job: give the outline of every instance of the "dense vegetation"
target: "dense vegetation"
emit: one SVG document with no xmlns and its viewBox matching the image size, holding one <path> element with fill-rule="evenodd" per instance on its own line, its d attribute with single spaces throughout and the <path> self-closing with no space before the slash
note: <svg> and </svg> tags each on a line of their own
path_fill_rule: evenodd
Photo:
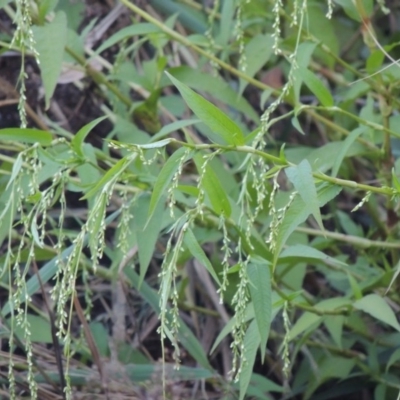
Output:
<svg viewBox="0 0 400 400">
<path fill-rule="evenodd" d="M 227 0 L 223 1 L 165 0 L 132 1 L 0 0 L 0 229 L 2 349 L 0 373 L 2 398 L 275 399 L 394 399 L 400 396 L 400 349 L 399 298 L 400 244 L 399 240 L 400 146 L 398 38 L 400 30 L 400 8 L 396 1 L 370 0 Z"/>
</svg>

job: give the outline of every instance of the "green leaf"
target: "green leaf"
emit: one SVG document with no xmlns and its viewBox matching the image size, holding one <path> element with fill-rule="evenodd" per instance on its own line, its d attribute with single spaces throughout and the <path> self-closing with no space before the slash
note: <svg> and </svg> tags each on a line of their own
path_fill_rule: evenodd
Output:
<svg viewBox="0 0 400 400">
<path fill-rule="evenodd" d="M 212 207 L 214 211 L 218 216 L 223 213 L 225 217 L 230 217 L 231 213 L 231 206 L 228 198 L 220 183 L 216 174 L 210 164 L 211 163 L 207 163 L 205 172 L 203 176 L 201 184 L 209 199 Z M 194 160 L 199 173 L 200 175 L 205 161 L 201 156 L 195 156 Z"/>
<path fill-rule="evenodd" d="M 342 315 L 327 315 L 324 320 L 324 324 L 336 345 L 341 349 L 342 347 L 342 340 L 343 326 L 345 321 L 345 317 Z"/>
<path fill-rule="evenodd" d="M 40 316 L 29 314 L 28 313 L 26 317 L 30 327 L 30 339 L 32 342 L 43 343 L 51 343 L 53 342 L 51 333 L 51 329 L 49 321 Z M 24 342 L 25 333 L 24 328 L 15 323 L 14 327 L 16 336 L 22 341 Z M 8 319 L 8 325 L 11 326 L 11 319 Z"/>
<path fill-rule="evenodd" d="M 117 43 L 119 43 L 123 40 L 130 37 L 140 35 L 145 35 L 157 33 L 162 33 L 161 29 L 150 23 L 138 23 L 124 28 L 120 30 L 107 39 L 96 51 L 96 54 L 99 54 L 108 48 L 112 46 Z"/>
<path fill-rule="evenodd" d="M 88 199 L 94 195 L 108 183 L 117 178 L 128 166 L 132 160 L 127 157 L 124 157 L 117 162 L 114 166 L 107 171 L 105 175 L 101 178 L 99 182 L 95 184 L 93 188 L 88 191 L 81 199 Z"/>
<path fill-rule="evenodd" d="M 64 52 L 64 48 L 66 44 L 67 36 L 67 19 L 65 13 L 59 10 L 51 22 L 43 26 L 34 26 L 32 29 L 34 33 L 35 42 L 35 47 L 39 54 L 40 67 L 45 93 L 46 110 L 49 106 L 50 99 L 52 96 L 61 72 Z"/>
<path fill-rule="evenodd" d="M 270 392 L 274 392 L 283 393 L 286 389 L 283 387 L 278 385 L 271 380 L 263 376 L 256 373 L 252 373 L 250 384 L 246 392 L 247 396 L 255 399 L 264 400 L 270 397 Z"/>
<path fill-rule="evenodd" d="M 273 52 L 273 44 L 274 40 L 271 35 L 267 34 L 259 34 L 254 36 L 253 36 L 245 46 L 244 52 L 244 56 L 247 61 L 246 72 L 245 70 L 247 76 L 252 77 L 267 63 L 271 56 Z M 239 89 L 238 96 L 242 96 L 244 90 L 248 84 L 248 82 L 241 78 L 239 82 Z"/>
<path fill-rule="evenodd" d="M 214 132 L 222 138 L 227 144 L 236 145 L 243 145 L 245 142 L 244 136 L 239 126 L 214 105 L 196 93 L 186 85 L 180 82 L 170 74 L 166 72 L 167 75 L 173 83 L 178 89 L 185 101 L 196 116 Z"/>
<path fill-rule="evenodd" d="M 347 264 L 327 255 L 324 253 L 312 247 L 305 245 L 298 244 L 293 246 L 288 247 L 280 253 L 279 259 L 284 261 L 285 259 L 290 258 L 297 260 L 304 258 L 307 259 L 312 259 L 331 262 L 337 265 L 347 266 Z"/>
<path fill-rule="evenodd" d="M 229 320 L 229 321 L 222 329 L 215 340 L 215 341 L 210 351 L 210 355 L 211 354 L 215 351 L 218 346 L 227 335 L 231 333 L 234 327 L 236 321 L 234 317 Z M 249 303 L 245 311 L 245 316 L 244 321 L 247 322 L 253 319 L 255 315 L 254 310 L 252 303 Z"/>
<path fill-rule="evenodd" d="M 316 48 L 317 44 L 312 42 L 304 42 L 299 45 L 298 50 L 296 56 L 296 63 L 300 68 L 295 68 L 294 73 L 295 79 L 293 85 L 294 100 L 296 105 L 300 105 L 300 94 L 303 81 L 301 72 L 301 68 L 306 68 L 307 68 L 310 62 L 312 55 Z"/>
<path fill-rule="evenodd" d="M 71 141 L 71 146 L 72 148 L 79 157 L 84 158 L 84 154 L 82 149 L 85 138 L 86 138 L 90 131 L 102 121 L 107 117 L 103 116 L 92 121 L 81 128 L 76 134 Z"/>
<path fill-rule="evenodd" d="M 217 283 L 220 285 L 219 279 L 211 263 L 201 247 L 197 241 L 196 238 L 191 229 L 188 229 L 185 234 L 184 238 L 184 242 L 193 256 L 202 264 L 205 266 L 207 270 Z"/>
<path fill-rule="evenodd" d="M 296 116 L 291 119 L 292 126 L 293 125 L 301 134 L 305 135 L 305 133 L 302 128 L 297 117 L 298 116 Z"/>
<path fill-rule="evenodd" d="M 275 266 L 282 248 L 293 231 L 308 218 L 311 213 L 309 205 L 303 201 L 300 197 L 296 197 L 287 211 L 279 228 L 279 231 L 276 240 L 276 247 L 273 262 L 273 266 Z M 318 193 L 318 199 L 320 207 L 324 206 L 327 202 L 338 195 L 342 189 L 338 186 L 327 184 L 319 188 Z"/>
<path fill-rule="evenodd" d="M 160 88 L 152 89 L 150 96 L 134 109 L 132 115 L 133 120 L 138 127 L 148 133 L 152 135 L 156 133 L 160 130 L 162 126 L 158 116 L 158 105 L 161 93 L 162 90 Z M 153 81 L 154 79 L 149 79 L 149 81 Z"/>
<path fill-rule="evenodd" d="M 289 340 L 293 340 L 297 336 L 301 334 L 305 331 L 311 330 L 315 330 L 323 320 L 323 317 L 313 313 L 309 312 L 304 312 L 292 327 L 289 333 Z"/>
<path fill-rule="evenodd" d="M 248 101 L 243 97 L 238 97 L 236 91 L 223 79 L 219 76 L 212 76 L 211 74 L 202 72 L 198 69 L 194 69 L 184 66 L 169 69 L 169 71 L 176 79 L 192 88 L 192 89 L 208 93 L 218 100 L 226 104 L 245 115 L 255 123 L 259 124 L 259 115 L 254 110 Z"/>
<path fill-rule="evenodd" d="M 317 192 L 312 174 L 312 170 L 310 165 L 307 160 L 303 160 L 298 166 L 294 167 L 289 167 L 285 169 L 285 173 L 296 189 L 303 200 L 305 204 L 307 204 L 310 210 L 317 222 L 321 230 L 325 230 L 324 229 L 320 212 L 318 199 Z"/>
<path fill-rule="evenodd" d="M 308 69 L 304 68 L 300 68 L 300 73 L 303 81 L 310 90 L 317 98 L 323 106 L 327 107 L 331 107 L 335 104 L 332 96 L 329 90 L 325 87 L 321 81 L 313 72 Z"/>
<path fill-rule="evenodd" d="M 166 189 L 170 183 L 171 179 L 178 169 L 179 165 L 179 161 L 184 155 L 187 149 L 181 147 L 172 154 L 168 159 L 161 170 L 154 185 L 150 201 L 149 212 L 148 218 L 151 218 L 159 201 L 164 194 Z"/>
<path fill-rule="evenodd" d="M 157 133 L 151 138 L 151 142 L 156 141 L 163 137 L 168 135 L 173 132 L 180 130 L 188 126 L 190 126 L 198 123 L 202 121 L 195 119 L 191 119 L 189 120 L 179 120 L 165 126 Z"/>
<path fill-rule="evenodd" d="M 376 319 L 387 324 L 400 331 L 400 326 L 395 315 L 393 311 L 384 299 L 376 294 L 370 294 L 357 301 L 352 305 L 357 309 L 363 311 L 369 314 Z"/>
<path fill-rule="evenodd" d="M 317 39 L 316 42 L 320 41 L 335 55 L 339 55 L 339 45 L 338 34 L 335 29 L 334 22 L 337 18 L 326 19 L 326 11 L 321 3 L 317 2 L 309 2 L 307 8 L 307 31 Z M 330 56 L 327 52 L 318 46 L 315 51 L 314 57 L 323 61 L 324 64 L 328 66 L 332 70 L 334 70 L 335 61 L 334 57 Z"/>
<path fill-rule="evenodd" d="M 262 361 L 263 359 L 264 361 L 267 342 L 270 328 L 272 307 L 271 296 L 271 288 L 270 267 L 266 264 L 250 263 L 247 270 L 248 275 L 250 280 L 249 287 L 255 313 L 255 318 L 259 332 L 261 344 L 260 343 Z"/>
<path fill-rule="evenodd" d="M 141 285 L 149 266 L 163 221 L 164 207 L 160 202 L 149 220 L 147 217 L 149 209 L 149 196 L 147 195 L 140 196 L 135 205 L 133 211 L 134 217 L 134 222 L 137 240 L 139 258 L 140 268 L 140 280 L 139 285 Z"/>
<path fill-rule="evenodd" d="M 144 149 L 150 149 L 166 147 L 171 141 L 170 137 L 159 141 L 145 144 L 141 144 L 135 145 L 138 147 Z"/>
<path fill-rule="evenodd" d="M 339 171 L 339 169 L 349 149 L 354 142 L 360 135 L 366 131 L 366 127 L 364 126 L 360 126 L 351 132 L 342 143 L 342 145 L 339 154 L 336 155 L 335 162 L 333 166 L 332 173 L 332 177 L 336 177 Z"/>
<path fill-rule="evenodd" d="M 7 191 L 11 186 L 12 184 L 16 179 L 20 172 L 23 165 L 22 154 L 23 153 L 19 153 L 12 167 L 11 175 L 9 179 L 7 184 L 6 189 Z"/>
<path fill-rule="evenodd" d="M 100 356 L 105 357 L 109 357 L 110 352 L 109 351 L 109 344 L 110 340 L 107 329 L 105 327 L 102 323 L 95 321 L 91 321 L 89 325 L 90 329 L 92 335 L 97 348 L 100 354 Z"/>
<path fill-rule="evenodd" d="M 248 388 L 253 370 L 255 360 L 258 347 L 260 343 L 260 338 L 258 330 L 256 321 L 254 319 L 250 324 L 247 330 L 244 340 L 243 345 L 244 357 L 246 361 L 242 367 L 241 372 L 239 377 L 239 381 L 240 391 L 239 400 L 243 400 L 246 394 L 247 388 Z"/>
<path fill-rule="evenodd" d="M 38 143 L 42 145 L 47 146 L 51 144 L 53 138 L 51 133 L 46 131 L 36 129 L 24 128 L 6 128 L 4 129 L 0 129 L 0 141 L 14 141 L 28 143 Z"/>
<path fill-rule="evenodd" d="M 362 290 L 356 279 L 355 279 L 353 275 L 351 275 L 347 270 L 347 275 L 353 294 L 355 299 L 360 300 L 358 299 L 362 299 Z"/>
</svg>

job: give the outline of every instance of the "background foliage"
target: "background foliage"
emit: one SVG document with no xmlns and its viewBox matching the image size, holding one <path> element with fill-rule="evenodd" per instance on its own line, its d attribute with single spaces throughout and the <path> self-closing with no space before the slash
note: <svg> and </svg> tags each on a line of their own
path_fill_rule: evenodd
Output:
<svg viewBox="0 0 400 400">
<path fill-rule="evenodd" d="M 293 0 L 179 1 L 165 0 L 102 2 L 0 0 L 0 125 L 0 241 L 2 302 L 1 395 L 7 398 L 89 398 L 258 399 L 394 399 L 400 392 L 400 326 L 398 320 L 399 227 L 398 200 L 400 194 L 398 68 L 399 7 L 395 1 Z"/>
</svg>

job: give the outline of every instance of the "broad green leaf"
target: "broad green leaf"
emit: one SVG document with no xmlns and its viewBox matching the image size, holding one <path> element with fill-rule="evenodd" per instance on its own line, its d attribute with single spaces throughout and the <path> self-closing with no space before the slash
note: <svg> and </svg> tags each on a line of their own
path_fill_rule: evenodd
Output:
<svg viewBox="0 0 400 400">
<path fill-rule="evenodd" d="M 8 190 L 19 174 L 21 170 L 23 163 L 22 157 L 22 153 L 19 153 L 13 165 L 11 173 L 11 177 L 9 179 L 6 188 L 6 190 Z"/>
<path fill-rule="evenodd" d="M 45 98 L 46 108 L 49 108 L 49 103 L 57 83 L 58 78 L 61 72 L 64 52 L 64 48 L 66 44 L 67 36 L 67 21 L 65 13 L 59 10 L 51 22 L 43 26 L 34 26 L 32 29 L 34 33 L 35 42 L 35 47 L 39 54 L 40 67 L 45 93 Z"/>
<path fill-rule="evenodd" d="M 189 7 L 182 3 L 171 0 L 151 0 L 151 5 L 164 15 L 172 15 L 176 14 L 180 23 L 186 28 L 190 31 L 197 33 L 203 33 L 207 30 L 209 26 L 205 13 L 200 10 L 195 10 L 194 7 Z"/>
<path fill-rule="evenodd" d="M 259 332 L 261 344 L 260 346 L 261 350 L 261 357 L 264 361 L 266 348 L 270 328 L 272 308 L 271 295 L 271 286 L 270 267 L 266 264 L 250 263 L 248 266 L 247 271 L 249 278 L 249 288 L 255 313 L 255 318 Z"/>
<path fill-rule="evenodd" d="M 110 339 L 106 328 L 103 323 L 96 321 L 91 321 L 89 325 L 90 329 L 92 335 L 97 348 L 99 352 L 101 357 L 109 357 L 109 347 Z"/>
<path fill-rule="evenodd" d="M 356 360 L 353 358 L 349 359 L 329 354 L 323 361 L 319 366 L 319 370 L 321 379 L 334 378 L 332 377 L 340 378 L 344 379 L 348 377 L 351 371 L 355 365 Z"/>
<path fill-rule="evenodd" d="M 357 99 L 363 96 L 370 90 L 370 86 L 364 81 L 358 81 L 351 85 L 344 93 L 343 101 L 348 101 Z"/>
<path fill-rule="evenodd" d="M 251 380 L 246 392 L 247 396 L 251 396 L 255 398 L 255 399 L 264 400 L 270 397 L 270 392 L 274 392 L 283 393 L 285 390 L 285 388 L 276 384 L 276 383 L 269 379 L 264 376 L 260 375 L 256 373 L 252 373 Z"/>
<path fill-rule="evenodd" d="M 357 300 L 362 299 L 362 291 L 357 281 L 354 277 L 354 276 L 349 273 L 349 271 L 347 271 L 347 277 L 349 281 L 354 297 Z"/>
<path fill-rule="evenodd" d="M 326 18 L 326 11 L 321 3 L 317 2 L 312 2 L 308 4 L 307 11 L 307 29 L 313 36 L 319 40 L 335 55 L 339 55 L 339 42 L 337 32 L 335 32 L 333 19 L 330 20 Z M 324 62 L 329 68 L 334 69 L 335 59 L 318 46 L 315 51 L 314 57 L 318 58 Z"/>
<path fill-rule="evenodd" d="M 312 170 L 310 165 L 307 160 L 303 160 L 298 166 L 294 167 L 289 167 L 285 169 L 285 173 L 298 192 L 300 196 L 304 202 L 309 208 L 312 214 L 316 220 L 321 230 L 325 230 L 324 229 L 320 212 L 318 199 L 317 192 L 312 174 Z"/>
<path fill-rule="evenodd" d="M 357 309 L 363 311 L 369 314 L 376 319 L 382 322 L 391 326 L 400 332 L 400 325 L 397 320 L 396 315 L 387 303 L 383 298 L 376 294 L 370 294 L 357 301 L 352 305 Z"/>
<path fill-rule="evenodd" d="M 169 138 L 158 141 L 150 143 L 137 145 L 137 147 L 144 149 L 150 149 L 166 147 L 171 141 L 171 139 Z"/>
<path fill-rule="evenodd" d="M 175 86 L 176 86 L 187 104 L 197 117 L 215 133 L 219 135 L 227 144 L 236 145 L 243 145 L 245 141 L 243 134 L 237 124 L 233 121 L 217 107 L 196 93 L 186 85 L 180 82 L 170 74 L 166 72 L 167 75 Z"/>
<path fill-rule="evenodd" d="M 351 301 L 347 298 L 343 297 L 333 297 L 321 301 L 315 305 L 315 308 L 326 311 L 327 310 L 333 310 L 345 307 L 347 307 L 351 305 Z"/>
<path fill-rule="evenodd" d="M 26 317 L 28 322 L 30 326 L 30 333 L 29 337 L 32 342 L 43 343 L 53 343 L 51 332 L 50 322 L 40 316 L 34 315 L 28 313 Z M 24 342 L 25 331 L 22 327 L 15 323 L 14 326 L 16 336 L 23 342 Z M 8 325 L 11 326 L 11 319 L 7 319 L 8 321 Z"/>
<path fill-rule="evenodd" d="M 303 81 L 301 72 L 300 67 L 301 68 L 307 68 L 310 62 L 313 53 L 316 47 L 316 43 L 310 42 L 302 42 L 299 46 L 296 56 L 296 60 L 297 64 L 300 68 L 297 68 L 294 71 L 294 75 L 295 77 L 293 85 L 294 100 L 295 104 L 300 104 L 300 94 Z"/>
<path fill-rule="evenodd" d="M 341 349 L 342 347 L 342 341 L 343 325 L 345 321 L 345 317 L 341 315 L 327 315 L 324 320 L 324 324 L 329 332 L 335 344 Z"/>
<path fill-rule="evenodd" d="M 359 127 L 353 130 L 347 137 L 343 142 L 342 146 L 339 153 L 336 157 L 335 162 L 332 169 L 332 177 L 336 177 L 339 171 L 340 166 L 342 163 L 350 147 L 355 141 L 362 133 L 366 132 L 367 128 L 364 126 L 359 126 Z"/>
<path fill-rule="evenodd" d="M 330 92 L 324 85 L 318 77 L 311 71 L 305 68 L 300 68 L 300 73 L 303 81 L 310 90 L 317 98 L 323 106 L 327 107 L 331 107 L 335 104 L 332 96 Z"/>
<path fill-rule="evenodd" d="M 129 165 L 132 160 L 128 157 L 124 157 L 117 162 L 113 167 L 109 169 L 106 173 L 94 187 L 87 192 L 81 199 L 88 199 L 94 195 L 107 184 L 113 180 L 115 180 L 118 176 L 122 174 L 123 172 Z"/>
<path fill-rule="evenodd" d="M 201 121 L 197 119 L 192 119 L 188 120 L 179 120 L 165 126 L 157 133 L 151 138 L 151 142 L 156 141 L 165 136 L 166 136 L 171 133 L 192 125 L 199 123 Z"/>
<path fill-rule="evenodd" d="M 303 130 L 297 117 L 293 117 L 291 120 L 292 125 L 302 134 L 305 135 L 305 132 Z"/>
<path fill-rule="evenodd" d="M 223 48 L 228 52 L 230 47 L 230 41 L 232 36 L 232 32 L 235 28 L 235 22 L 236 24 L 235 18 L 236 6 L 235 1 L 225 1 L 221 3 L 221 15 L 218 35 L 215 39 L 216 43 Z"/>
<path fill-rule="evenodd" d="M 297 336 L 303 333 L 304 331 L 313 330 L 317 328 L 323 320 L 323 317 L 313 313 L 305 312 L 300 317 L 292 327 L 289 333 L 289 340 L 293 340 Z"/>
<path fill-rule="evenodd" d="M 326 354 L 321 361 L 321 358 L 318 363 L 318 379 L 312 379 L 308 381 L 309 383 L 308 387 L 304 394 L 303 399 L 309 399 L 314 391 L 324 382 L 330 379 L 334 378 L 345 379 L 349 377 L 351 371 L 354 367 L 356 362 L 353 358 L 349 359 L 330 354 Z M 332 388 L 329 389 L 329 395 L 332 391 Z M 347 396 L 343 398 L 348 398 Z"/>
<path fill-rule="evenodd" d="M 212 354 L 221 342 L 227 335 L 231 333 L 235 323 L 235 317 L 233 317 L 223 328 L 217 337 L 209 353 Z M 272 300 L 272 310 L 271 321 L 273 321 L 276 316 L 280 311 L 285 301 L 276 292 L 272 292 L 271 296 Z M 247 306 L 245 312 L 245 316 L 244 320 L 247 322 L 255 318 L 255 313 L 252 301 Z M 296 297 L 301 295 L 303 291 L 299 292 L 293 293 L 288 296 L 288 301 L 293 301 Z"/>
<path fill-rule="evenodd" d="M 138 249 L 140 268 L 140 283 L 141 285 L 144 278 L 151 260 L 160 230 L 163 222 L 164 206 L 163 204 L 159 203 L 156 208 L 150 219 L 148 219 L 149 203 L 149 195 L 143 195 L 138 198 L 133 209 L 134 223 L 136 233 Z"/>
<path fill-rule="evenodd" d="M 71 146 L 72 148 L 79 157 L 84 158 L 84 154 L 82 148 L 85 139 L 91 130 L 102 121 L 107 117 L 103 116 L 92 121 L 84 126 L 79 130 L 71 141 Z"/>
<path fill-rule="evenodd" d="M 194 69 L 184 66 L 180 67 L 172 68 L 168 71 L 177 79 L 195 90 L 208 93 L 218 100 L 226 104 L 245 115 L 255 123 L 259 125 L 259 115 L 254 110 L 248 101 L 243 97 L 238 97 L 236 91 L 224 80 L 219 76 L 213 76 L 208 73 L 203 73 L 198 69 Z M 169 82 L 165 82 L 165 84 L 169 84 Z"/>
<path fill-rule="evenodd" d="M 165 193 L 165 189 L 170 185 L 171 180 L 178 169 L 180 161 L 185 154 L 186 150 L 185 148 L 181 147 L 172 154 L 168 159 L 162 168 L 153 187 L 152 195 L 150 200 L 149 213 L 148 217 L 151 218 L 154 212 L 157 205 Z M 190 157 L 187 155 L 186 159 Z"/>
<path fill-rule="evenodd" d="M 205 168 L 205 172 L 202 179 L 201 184 L 209 199 L 212 207 L 215 213 L 219 215 L 223 213 L 225 217 L 230 217 L 231 213 L 231 206 L 228 198 L 220 183 L 216 174 L 210 164 L 208 162 Z M 204 164 L 204 159 L 200 156 L 195 156 L 194 160 L 199 173 L 200 175 Z"/>
<path fill-rule="evenodd" d="M 0 129 L 0 141 L 14 141 L 28 143 L 38 143 L 42 145 L 47 146 L 51 144 L 53 138 L 51 133 L 46 131 L 36 129 L 24 128 L 6 128 L 4 129 Z"/>
<path fill-rule="evenodd" d="M 273 52 L 273 44 L 274 40 L 271 35 L 267 34 L 260 34 L 253 36 L 245 46 L 244 52 L 244 56 L 247 62 L 245 71 L 247 76 L 252 77 L 267 63 L 271 56 Z M 243 79 L 240 79 L 238 96 L 242 96 L 244 90 L 249 83 Z"/>
<path fill-rule="evenodd" d="M 258 329 L 257 324 L 254 319 L 250 324 L 247 330 L 243 343 L 244 353 L 244 357 L 246 361 L 242 367 L 239 377 L 239 381 L 240 391 L 239 400 L 243 400 L 246 394 L 253 370 L 255 360 L 258 346 L 260 345 L 260 338 Z"/>
<path fill-rule="evenodd" d="M 92 145 L 88 143 L 84 143 L 82 150 L 83 152 L 84 158 L 86 161 L 77 167 L 76 170 L 80 179 L 80 181 L 85 187 L 85 185 L 89 186 L 94 184 L 100 180 L 102 176 L 98 168 L 94 167 L 97 165 L 96 150 Z"/>
<path fill-rule="evenodd" d="M 324 253 L 312 247 L 304 245 L 299 244 L 292 246 L 288 247 L 284 250 L 282 252 L 279 257 L 280 260 L 283 260 L 287 258 L 292 258 L 298 260 L 303 258 L 308 259 L 312 259 L 324 261 L 329 261 L 333 263 L 338 265 L 347 266 L 347 264 L 327 255 Z"/>
<path fill-rule="evenodd" d="M 202 264 L 206 267 L 207 270 L 217 283 L 220 285 L 219 279 L 212 265 L 207 256 L 197 241 L 197 240 L 191 229 L 188 229 L 185 234 L 184 238 L 184 242 L 193 256 Z"/>
</svg>

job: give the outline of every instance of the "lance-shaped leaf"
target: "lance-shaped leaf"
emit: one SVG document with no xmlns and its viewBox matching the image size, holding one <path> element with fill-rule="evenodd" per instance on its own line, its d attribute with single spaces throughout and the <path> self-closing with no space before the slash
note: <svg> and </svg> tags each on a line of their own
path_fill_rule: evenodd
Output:
<svg viewBox="0 0 400 400">
<path fill-rule="evenodd" d="M 67 38 L 67 19 L 65 13 L 60 11 L 55 16 L 51 22 L 43 26 L 36 26 L 33 28 L 35 40 L 36 41 L 35 46 L 39 54 L 40 67 L 45 93 L 45 98 L 46 108 L 48 108 L 51 96 L 52 96 L 58 80 L 61 71 L 64 53 L 64 49 Z"/>
<path fill-rule="evenodd" d="M 307 160 L 303 160 L 298 166 L 294 167 L 290 167 L 285 170 L 287 176 L 295 188 L 298 192 L 304 203 L 308 205 L 312 214 L 316 220 L 321 230 L 324 230 L 321 216 L 320 212 L 319 203 L 318 199 L 317 192 L 312 174 L 312 170 L 310 165 Z"/>
<path fill-rule="evenodd" d="M 270 328 L 272 307 L 271 296 L 271 282 L 269 265 L 264 264 L 250 263 L 247 270 L 250 281 L 249 288 L 255 312 L 255 317 L 261 341 L 261 358 L 264 359 L 269 332 Z"/>
<path fill-rule="evenodd" d="M 92 121 L 84 126 L 79 130 L 71 141 L 71 146 L 75 153 L 81 157 L 84 158 L 84 154 L 82 148 L 85 139 L 92 129 L 107 117 L 103 116 Z"/>
<path fill-rule="evenodd" d="M 230 217 L 231 213 L 231 206 L 228 197 L 222 187 L 215 172 L 209 162 L 205 167 L 205 172 L 202 177 L 201 184 L 204 190 L 208 197 L 212 207 L 215 213 L 219 215 L 223 213 L 225 217 Z M 200 175 L 202 172 L 203 166 L 205 162 L 201 156 L 197 156 L 193 158 Z"/>
<path fill-rule="evenodd" d="M 14 141 L 28 143 L 38 143 L 42 145 L 50 145 L 52 141 L 52 133 L 45 131 L 36 129 L 24 128 L 6 128 L 4 129 L 0 129 L 0 141 Z"/>
<path fill-rule="evenodd" d="M 245 142 L 244 136 L 238 125 L 233 121 L 217 107 L 199 95 L 187 86 L 179 81 L 166 71 L 167 75 L 179 91 L 187 104 L 197 117 L 228 144 L 233 145 L 243 145 Z"/>
<path fill-rule="evenodd" d="M 244 351 L 244 357 L 246 361 L 243 363 L 240 374 L 239 379 L 240 392 L 239 399 L 243 400 L 250 382 L 258 347 L 260 343 L 260 338 L 255 319 L 250 324 L 245 336 L 243 345 Z"/>
<path fill-rule="evenodd" d="M 396 315 L 388 304 L 383 298 L 376 294 L 370 294 L 357 301 L 353 304 L 354 308 L 361 310 L 369 314 L 376 319 L 382 322 L 391 326 L 398 331 L 400 331 L 400 325 L 397 320 Z"/>
<path fill-rule="evenodd" d="M 154 185 L 149 208 L 148 217 L 151 218 L 159 201 L 164 194 L 165 190 L 170 183 L 172 178 L 178 169 L 180 161 L 184 155 L 186 151 L 186 149 L 182 147 L 174 152 L 168 159 L 161 170 Z"/>
</svg>

